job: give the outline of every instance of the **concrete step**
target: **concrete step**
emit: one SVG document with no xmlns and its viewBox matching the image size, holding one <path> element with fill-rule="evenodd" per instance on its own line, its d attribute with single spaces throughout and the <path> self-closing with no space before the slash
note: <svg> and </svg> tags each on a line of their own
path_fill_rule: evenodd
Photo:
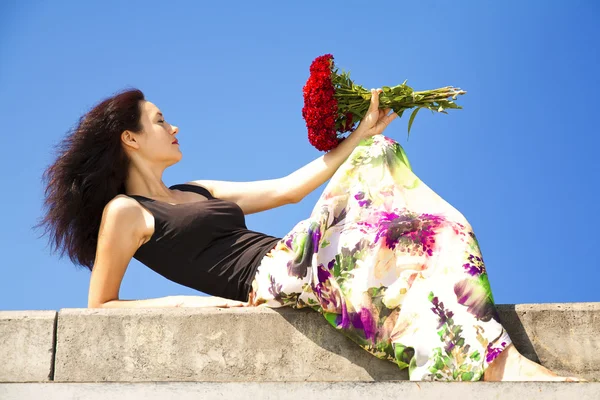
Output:
<svg viewBox="0 0 600 400">
<path fill-rule="evenodd" d="M 347 400 L 386 400 L 393 399 L 414 400 L 517 399 L 563 400 L 567 399 L 588 400 L 598 400 L 600 393 L 600 382 L 474 382 L 413 382 L 407 381 L 393 382 L 216 382 L 149 382 L 127 383 L 8 383 L 0 384 L 0 400 L 80 400 L 104 400 L 108 399 L 155 400 L 173 399 L 184 400 L 206 400 L 249 399 L 270 400 L 291 399 L 330 400 L 340 399 Z"/>
<path fill-rule="evenodd" d="M 323 381 L 344 382 L 391 381 L 408 379 L 407 370 L 401 370 L 393 363 L 375 358 L 337 331 L 319 314 L 309 309 L 296 310 L 289 308 L 260 308 L 245 308 L 63 309 L 59 311 L 0 311 L 0 382 L 151 382 L 155 381 L 168 382 L 314 382 Z M 501 319 L 519 351 L 527 357 L 562 375 L 582 377 L 591 381 L 600 381 L 600 303 L 546 303 L 540 304 L 497 305 Z M 574 388 L 571 383 L 560 383 Z"/>
</svg>

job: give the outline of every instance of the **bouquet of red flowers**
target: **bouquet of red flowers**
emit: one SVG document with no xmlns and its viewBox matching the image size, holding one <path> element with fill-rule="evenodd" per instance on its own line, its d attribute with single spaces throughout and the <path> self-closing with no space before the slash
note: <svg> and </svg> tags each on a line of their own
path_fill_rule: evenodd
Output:
<svg viewBox="0 0 600 400">
<path fill-rule="evenodd" d="M 307 124 L 309 141 L 317 150 L 328 151 L 336 147 L 344 138 L 340 134 L 354 130 L 354 123 L 360 121 L 365 115 L 369 108 L 371 97 L 371 92 L 363 87 L 354 83 L 349 77 L 349 73 L 338 73 L 330 53 L 316 58 L 310 66 L 310 76 L 303 89 L 304 103 L 302 114 Z M 467 92 L 450 86 L 437 89 L 415 92 L 411 87 L 407 86 L 405 81 L 400 85 L 389 87 L 383 85 L 379 100 L 379 108 L 390 108 L 401 117 L 405 109 L 417 107 L 411 114 L 408 124 L 408 135 L 418 110 L 425 108 L 447 114 L 446 108 L 463 109 L 446 98 L 451 97 L 456 101 L 456 97 Z"/>
</svg>

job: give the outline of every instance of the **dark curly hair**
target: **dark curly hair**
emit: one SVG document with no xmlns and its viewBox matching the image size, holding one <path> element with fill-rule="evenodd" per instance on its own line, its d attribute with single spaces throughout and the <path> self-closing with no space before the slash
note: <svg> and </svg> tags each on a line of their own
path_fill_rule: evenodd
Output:
<svg viewBox="0 0 600 400">
<path fill-rule="evenodd" d="M 54 245 L 53 251 L 60 249 L 60 259 L 67 252 L 71 261 L 92 270 L 96 251 L 99 228 L 104 208 L 109 201 L 119 194 L 125 194 L 125 181 L 130 161 L 121 144 L 121 135 L 123 131 L 142 132 L 142 126 L 140 120 L 144 95 L 140 90 L 134 88 L 124 90 L 100 102 L 80 118 L 76 126 L 68 131 L 66 137 L 56 146 L 57 158 L 43 173 L 42 180 L 46 184 L 44 206 L 46 214 L 33 228 L 45 226 L 45 230 L 40 237 L 49 232 L 49 242 Z"/>
</svg>

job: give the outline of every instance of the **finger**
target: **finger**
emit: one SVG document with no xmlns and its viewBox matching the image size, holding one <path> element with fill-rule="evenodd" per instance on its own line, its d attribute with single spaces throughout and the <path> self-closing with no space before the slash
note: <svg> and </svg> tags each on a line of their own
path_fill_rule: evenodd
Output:
<svg viewBox="0 0 600 400">
<path fill-rule="evenodd" d="M 386 124 L 388 124 L 396 118 L 398 117 L 398 114 L 394 112 L 393 113 L 387 116 L 385 120 Z"/>
<path fill-rule="evenodd" d="M 371 94 L 371 99 L 370 106 L 372 107 L 375 100 L 376 100 L 375 89 L 372 89 L 370 90 Z"/>
<path fill-rule="evenodd" d="M 380 119 L 377 123 L 377 125 L 382 127 L 384 130 L 398 115 L 395 113 L 392 114 L 387 116 L 386 116 Z"/>
<path fill-rule="evenodd" d="M 380 119 L 381 118 L 389 117 L 390 113 L 390 111 L 394 111 L 393 110 L 392 108 L 386 108 L 384 109 L 379 109 L 382 111 L 382 115 L 380 115 Z"/>
<path fill-rule="evenodd" d="M 377 92 L 375 89 L 371 89 L 371 96 L 372 94 L 371 101 L 369 111 L 372 112 L 376 111 L 378 109 L 379 101 L 379 97 Z"/>
</svg>

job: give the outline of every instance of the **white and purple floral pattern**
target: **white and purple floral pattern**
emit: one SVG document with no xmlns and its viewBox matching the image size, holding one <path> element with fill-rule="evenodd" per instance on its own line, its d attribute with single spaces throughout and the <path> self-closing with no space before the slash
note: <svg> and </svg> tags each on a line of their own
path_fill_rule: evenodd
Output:
<svg viewBox="0 0 600 400">
<path fill-rule="evenodd" d="M 410 380 L 461 381 L 480 381 L 487 367 L 511 341 L 498 316 L 478 242 L 470 225 L 462 214 L 433 191 L 414 174 L 402 145 L 383 135 L 377 135 L 362 141 L 335 173 L 317 202 L 309 218 L 299 222 L 262 260 L 253 283 L 253 291 L 250 301 L 255 306 L 300 308 L 309 307 L 322 314 L 331 325 L 376 357 L 394 362 L 401 368 L 408 368 Z"/>
</svg>

